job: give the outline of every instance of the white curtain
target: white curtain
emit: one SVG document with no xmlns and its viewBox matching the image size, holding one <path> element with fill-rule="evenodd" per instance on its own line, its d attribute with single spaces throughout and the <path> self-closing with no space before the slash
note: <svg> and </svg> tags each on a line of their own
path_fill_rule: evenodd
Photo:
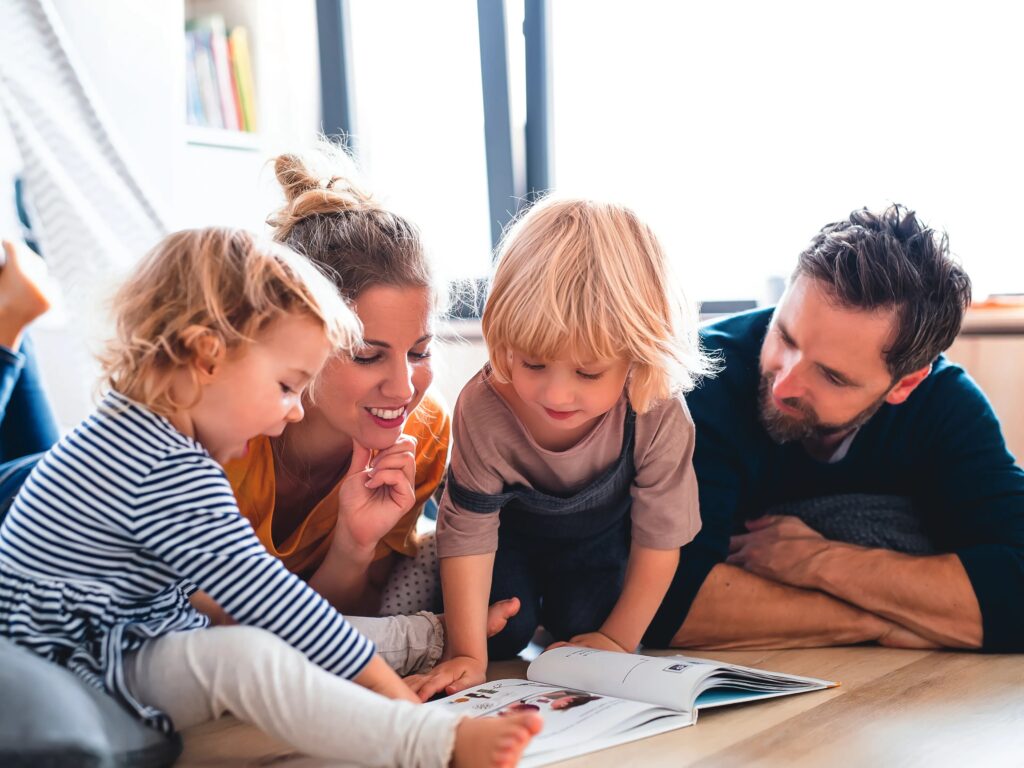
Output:
<svg viewBox="0 0 1024 768">
<path fill-rule="evenodd" d="M 7 121 L 22 161 L 22 172 L 34 219 L 33 228 L 44 256 L 63 293 L 64 330 L 80 343 L 64 345 L 61 373 L 83 384 L 81 392 L 89 392 L 97 372 L 92 357 L 97 341 L 108 333 L 103 301 L 124 271 L 165 233 L 165 227 L 150 198 L 117 147 L 72 51 L 50 0 L 4 0 L 0 26 L 0 118 Z"/>
</svg>

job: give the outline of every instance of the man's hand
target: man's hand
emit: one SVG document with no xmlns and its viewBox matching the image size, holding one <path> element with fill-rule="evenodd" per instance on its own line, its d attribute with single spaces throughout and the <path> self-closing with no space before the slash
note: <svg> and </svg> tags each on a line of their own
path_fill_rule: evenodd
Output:
<svg viewBox="0 0 1024 768">
<path fill-rule="evenodd" d="M 338 501 L 338 523 L 335 534 L 343 548 L 356 552 L 372 552 L 380 541 L 414 505 L 415 457 L 416 440 L 412 437 L 402 434 L 394 444 L 371 458 L 371 452 L 357 442 L 353 442 L 353 453 L 350 467 L 340 487 Z"/>
<path fill-rule="evenodd" d="M 616 652 L 628 653 L 630 651 L 619 644 L 611 638 L 599 631 L 580 634 L 567 641 L 553 643 L 548 649 L 552 649 L 560 647 L 573 646 L 583 647 Z"/>
<path fill-rule="evenodd" d="M 813 573 L 816 558 L 836 544 L 812 529 L 799 519 L 792 516 L 765 516 L 745 522 L 749 533 L 733 536 L 730 541 L 730 553 L 725 562 L 741 567 L 750 572 L 792 586 L 813 588 L 815 584 Z"/>
<path fill-rule="evenodd" d="M 426 674 L 408 676 L 405 681 L 411 690 L 418 695 L 422 702 L 441 692 L 450 695 L 467 688 L 484 683 L 486 679 L 486 664 L 475 658 L 467 656 L 457 656 L 439 664 Z"/>
</svg>

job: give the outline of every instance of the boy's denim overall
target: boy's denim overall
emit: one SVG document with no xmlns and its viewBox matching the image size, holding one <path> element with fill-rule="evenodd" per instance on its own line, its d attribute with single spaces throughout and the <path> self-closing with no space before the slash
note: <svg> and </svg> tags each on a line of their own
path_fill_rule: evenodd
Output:
<svg viewBox="0 0 1024 768">
<path fill-rule="evenodd" d="M 575 635 L 600 629 L 621 594 L 629 554 L 632 498 L 630 491 L 634 476 L 635 411 L 627 406 L 622 449 L 616 462 L 590 485 L 569 496 L 557 496 L 522 486 L 507 486 L 501 494 L 481 494 L 460 486 L 450 471 L 447 485 L 453 501 L 464 509 L 481 514 L 500 514 L 500 528 L 490 596 L 491 602 L 515 596 L 521 600 L 521 609 L 501 633 L 489 639 L 489 658 L 497 660 L 515 657 L 530 641 L 537 627 L 542 624 L 557 640 L 568 640 Z"/>
</svg>

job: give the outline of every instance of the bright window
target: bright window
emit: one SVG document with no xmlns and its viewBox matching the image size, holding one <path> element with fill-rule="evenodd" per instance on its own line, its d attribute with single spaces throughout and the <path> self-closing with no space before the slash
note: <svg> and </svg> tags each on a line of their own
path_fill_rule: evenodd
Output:
<svg viewBox="0 0 1024 768">
<path fill-rule="evenodd" d="M 360 162 L 383 202 L 419 225 L 444 278 L 485 276 L 490 268 L 490 237 L 476 2 L 472 0 L 449 0 L 429 3 L 418 0 L 354 0 L 350 2 L 351 46 L 355 148 Z"/>
<path fill-rule="evenodd" d="M 898 201 L 916 209 L 927 224 L 948 230 L 951 246 L 973 278 L 977 298 L 991 292 L 1024 291 L 1024 261 L 1017 229 L 1024 206 L 1024 99 L 1021 95 L 1023 7 L 999 2 L 756 2 L 670 3 L 657 0 L 557 0 L 552 3 L 552 32 L 555 182 L 559 189 L 620 200 L 636 207 L 653 223 L 698 299 L 762 297 L 769 276 L 788 274 L 798 253 L 821 226 L 863 206 L 877 208 Z"/>
</svg>

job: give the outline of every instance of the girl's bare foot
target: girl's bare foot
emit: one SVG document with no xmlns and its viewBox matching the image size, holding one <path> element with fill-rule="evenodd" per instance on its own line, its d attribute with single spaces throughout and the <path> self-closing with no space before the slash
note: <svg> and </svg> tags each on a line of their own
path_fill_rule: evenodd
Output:
<svg viewBox="0 0 1024 768">
<path fill-rule="evenodd" d="M 486 627 L 487 637 L 492 637 L 504 629 L 510 619 L 517 614 L 520 608 L 520 600 L 514 597 L 493 603 L 488 609 Z M 450 647 L 446 641 L 440 661 L 448 660 L 451 656 Z M 445 618 L 443 614 L 438 614 L 437 619 L 446 627 Z"/>
<path fill-rule="evenodd" d="M 525 713 L 506 717 L 466 718 L 457 723 L 454 752 L 451 764 L 455 768 L 503 768 L 517 764 L 525 748 L 542 727 L 542 719 L 536 713 Z"/>
<path fill-rule="evenodd" d="M 0 272 L 0 344 L 16 351 L 20 344 L 21 336 L 26 326 L 49 309 L 51 304 L 49 280 L 44 262 L 26 246 L 17 247 L 11 242 L 3 241 L 4 260 Z"/>
</svg>

